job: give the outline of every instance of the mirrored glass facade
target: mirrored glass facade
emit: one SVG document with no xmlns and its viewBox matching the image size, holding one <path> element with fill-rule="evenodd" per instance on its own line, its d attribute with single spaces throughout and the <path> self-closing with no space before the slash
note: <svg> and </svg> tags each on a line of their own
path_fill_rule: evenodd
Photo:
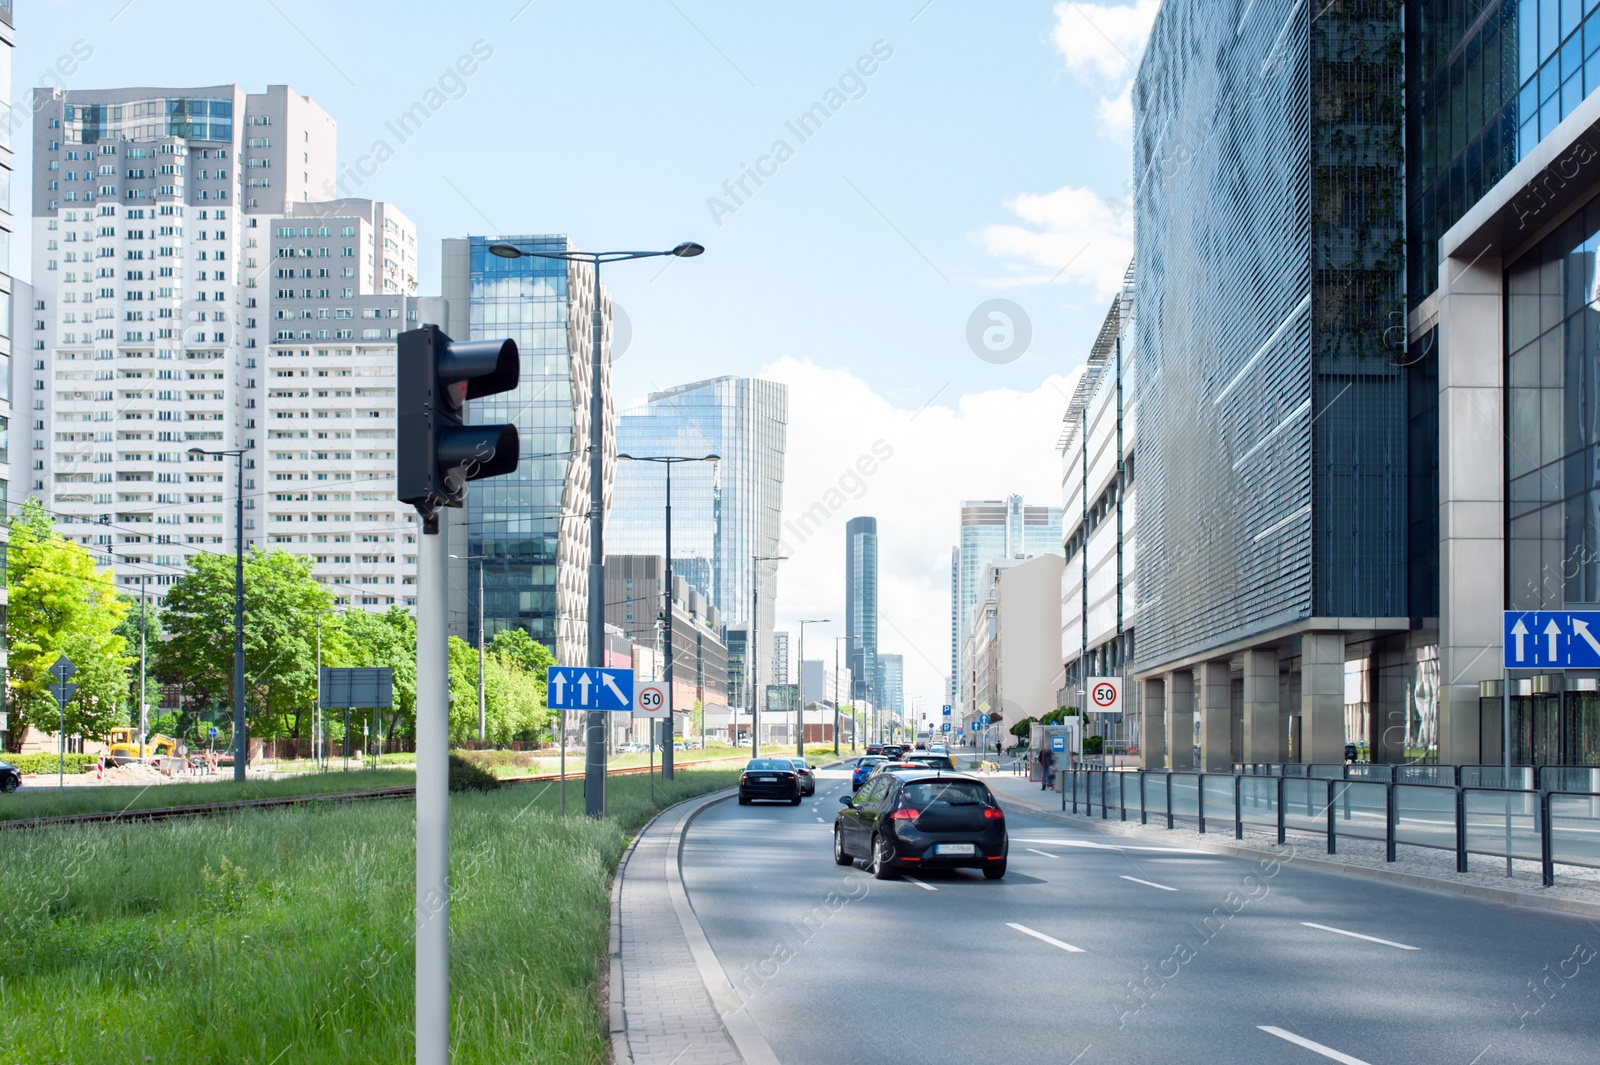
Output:
<svg viewBox="0 0 1600 1065">
<path fill-rule="evenodd" d="M 852 701 L 868 700 L 878 707 L 883 706 L 878 663 L 878 536 L 876 518 L 858 517 L 848 521 L 846 528 L 846 630 Z"/>
</svg>

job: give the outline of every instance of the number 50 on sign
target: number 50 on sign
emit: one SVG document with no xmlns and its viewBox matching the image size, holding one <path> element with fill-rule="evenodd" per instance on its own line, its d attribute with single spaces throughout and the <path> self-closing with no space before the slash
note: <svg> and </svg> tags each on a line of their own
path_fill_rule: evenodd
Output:
<svg viewBox="0 0 1600 1065">
<path fill-rule="evenodd" d="M 1106 715 L 1122 713 L 1122 685 L 1120 677 L 1099 677 L 1090 679 L 1087 688 L 1087 712 L 1091 714 L 1101 714 Z"/>
<path fill-rule="evenodd" d="M 637 685 L 635 689 L 634 712 L 652 718 L 667 718 L 671 712 L 670 688 L 663 682 Z"/>
</svg>

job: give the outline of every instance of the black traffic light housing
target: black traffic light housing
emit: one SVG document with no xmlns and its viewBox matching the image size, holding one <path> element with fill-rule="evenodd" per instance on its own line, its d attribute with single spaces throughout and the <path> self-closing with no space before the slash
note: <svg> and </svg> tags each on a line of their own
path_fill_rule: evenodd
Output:
<svg viewBox="0 0 1600 1065">
<path fill-rule="evenodd" d="M 397 498 L 417 508 L 429 532 L 436 528 L 436 512 L 441 506 L 463 507 L 468 481 L 511 473 L 518 467 L 518 437 L 515 425 L 463 425 L 462 419 L 467 401 L 509 391 L 518 385 L 520 374 L 518 349 L 511 339 L 456 342 L 432 324 L 402 333 L 398 339 Z"/>
</svg>

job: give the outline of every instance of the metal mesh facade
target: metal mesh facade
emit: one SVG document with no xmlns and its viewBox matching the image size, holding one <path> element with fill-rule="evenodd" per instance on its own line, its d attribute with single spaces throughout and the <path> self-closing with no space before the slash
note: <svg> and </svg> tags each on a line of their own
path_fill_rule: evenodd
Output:
<svg viewBox="0 0 1600 1065">
<path fill-rule="evenodd" d="M 1405 612 L 1405 384 L 1384 332 L 1403 317 L 1400 140 L 1401 24 L 1397 2 L 1345 3 L 1318 12 L 1292 0 L 1183 0 L 1165 4 L 1156 22 L 1134 89 L 1141 415 L 1136 454 L 1141 479 L 1137 516 L 1144 559 L 1138 586 L 1141 665 L 1154 665 L 1313 615 L 1394 616 Z"/>
</svg>

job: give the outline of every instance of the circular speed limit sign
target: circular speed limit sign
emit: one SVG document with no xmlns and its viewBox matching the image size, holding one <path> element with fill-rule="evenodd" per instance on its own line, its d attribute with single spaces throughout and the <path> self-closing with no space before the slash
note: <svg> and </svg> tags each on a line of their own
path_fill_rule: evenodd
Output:
<svg viewBox="0 0 1600 1065">
<path fill-rule="evenodd" d="M 1092 713 L 1112 714 L 1120 712 L 1120 685 L 1112 680 L 1101 678 L 1092 680 L 1089 687 L 1090 709 Z"/>
<path fill-rule="evenodd" d="M 634 708 L 637 713 L 654 718 L 666 717 L 670 712 L 670 697 L 665 683 L 648 683 L 636 687 Z"/>
</svg>

